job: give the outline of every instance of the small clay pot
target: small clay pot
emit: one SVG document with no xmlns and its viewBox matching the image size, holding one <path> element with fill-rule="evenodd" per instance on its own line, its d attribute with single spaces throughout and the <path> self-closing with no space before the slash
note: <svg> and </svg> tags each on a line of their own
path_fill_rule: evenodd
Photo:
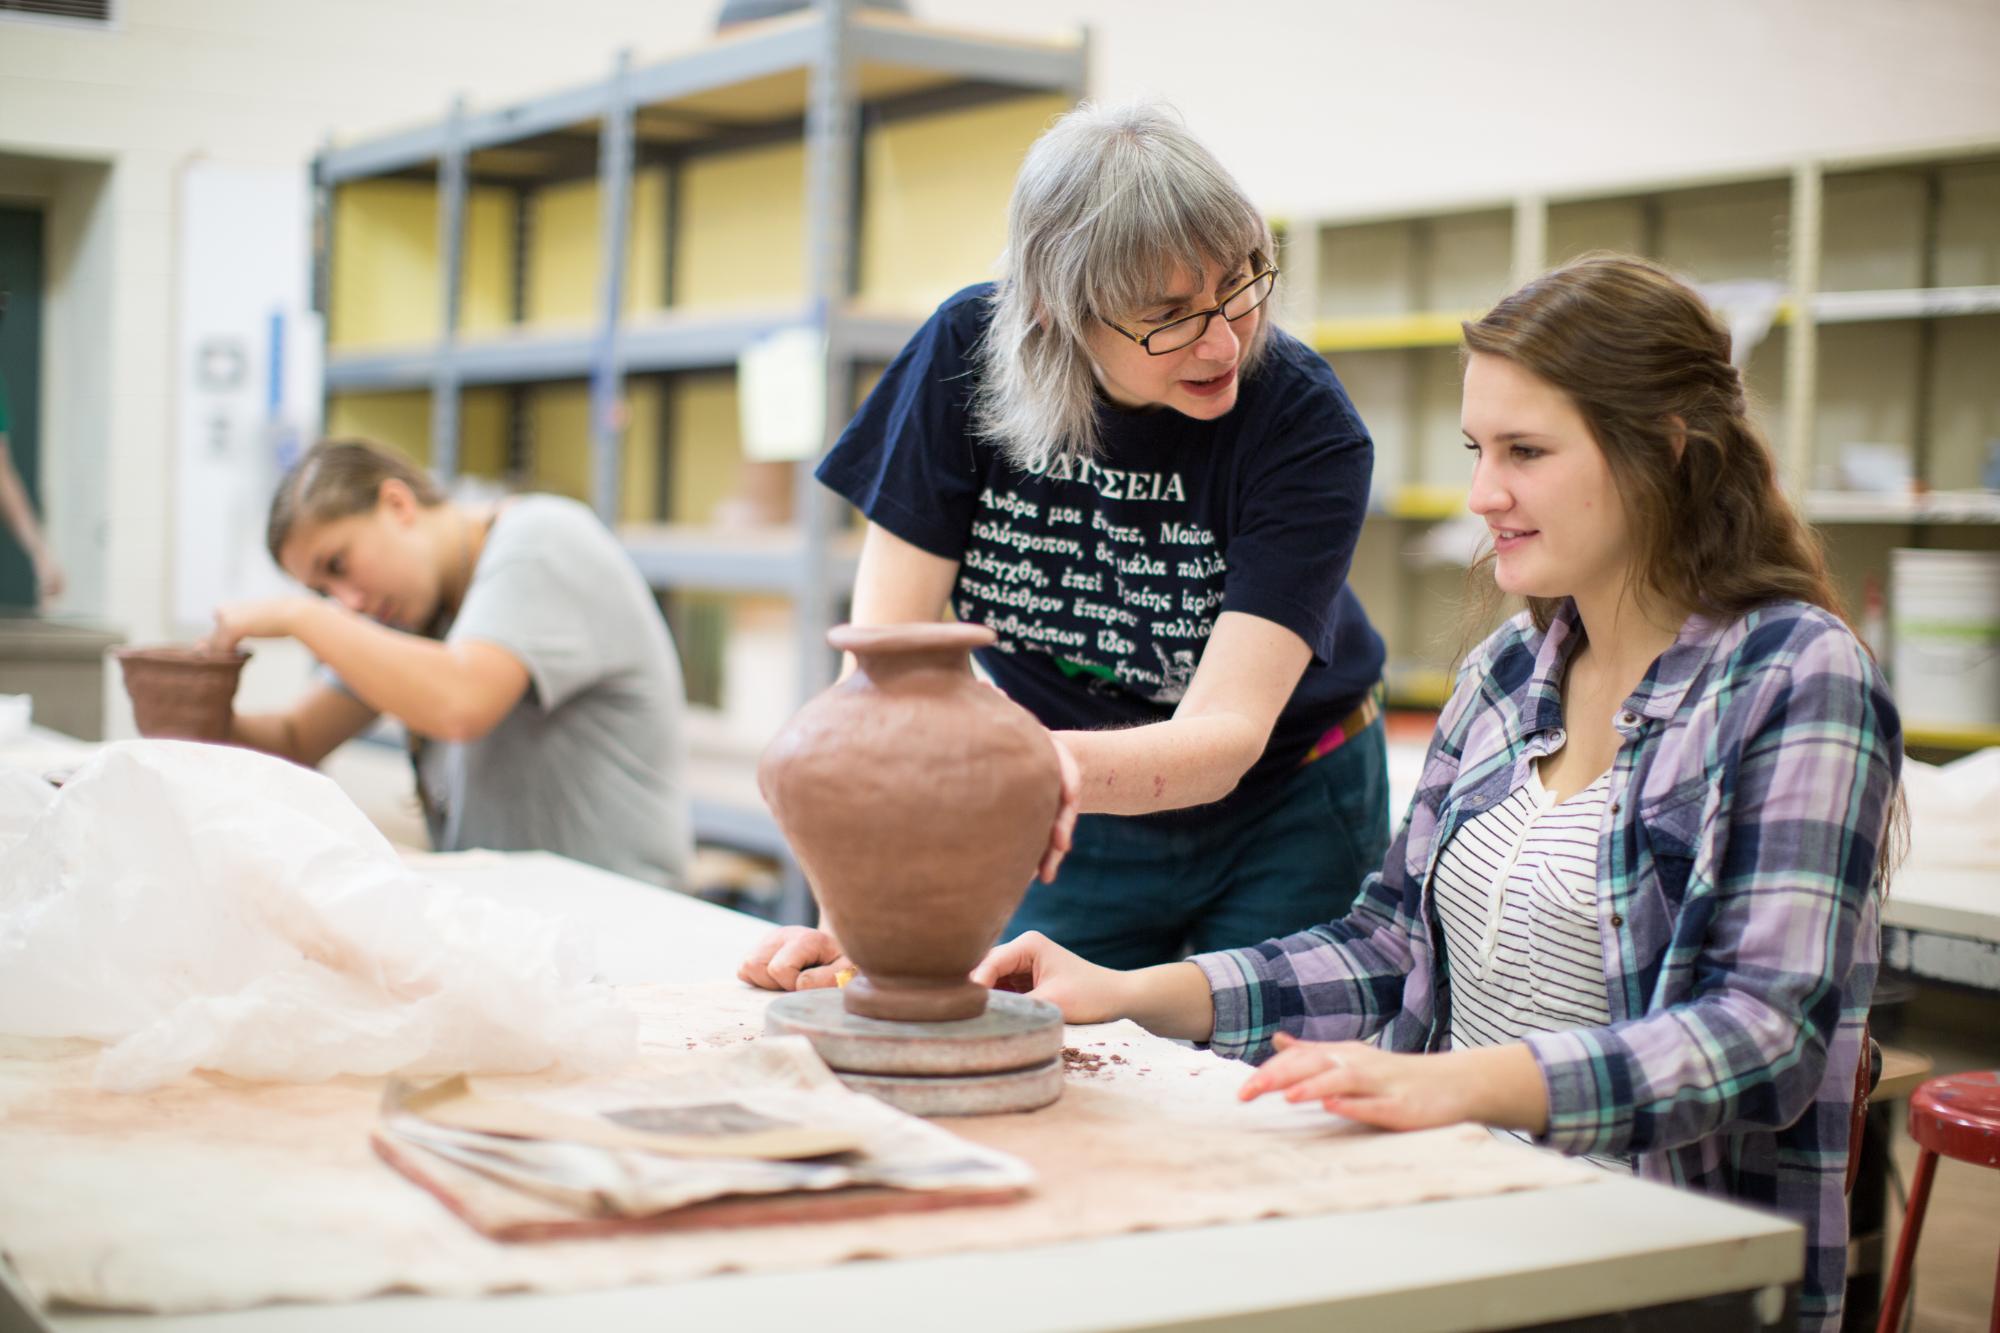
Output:
<svg viewBox="0 0 2000 1333">
<path fill-rule="evenodd" d="M 185 647 L 157 646 L 115 649 L 139 731 L 146 737 L 226 742 L 231 738 L 233 697 L 248 653 L 213 654 Z"/>
<path fill-rule="evenodd" d="M 969 654 L 997 637 L 984 626 L 930 623 L 881 627 L 836 626 L 827 636 L 834 648 L 855 654 L 859 669 L 806 704 L 771 743 L 759 764 L 759 786 L 817 896 L 824 918 L 861 973 L 843 990 L 846 1010 L 865 1017 L 901 1021 L 947 1021 L 978 1017 L 986 1008 L 987 990 L 968 979 L 1025 894 L 1047 845 L 1059 800 L 1059 764 L 1048 733 L 1029 713 L 971 675 Z"/>
</svg>

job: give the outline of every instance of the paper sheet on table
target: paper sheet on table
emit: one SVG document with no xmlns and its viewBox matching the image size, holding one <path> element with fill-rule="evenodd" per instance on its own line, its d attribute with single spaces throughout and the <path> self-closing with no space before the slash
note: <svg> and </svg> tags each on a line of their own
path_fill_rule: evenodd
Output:
<svg viewBox="0 0 2000 1333">
<path fill-rule="evenodd" d="M 479 1132 L 436 1119 L 452 1100 L 428 1107 L 423 1091 L 393 1084 L 385 1094 L 381 1132 L 523 1192 L 556 1202 L 583 1216 L 643 1217 L 721 1197 L 828 1191 L 866 1186 L 918 1191 L 1017 1191 L 1033 1183 L 1033 1173 L 1015 1157 L 977 1146 L 938 1126 L 843 1086 L 801 1037 L 778 1037 L 726 1050 L 706 1059 L 488 1099 L 488 1103 L 544 1113 L 553 1121 L 554 1136 L 528 1138 Z M 678 1140 L 693 1138 L 706 1126 L 715 1140 L 818 1136 L 824 1151 L 812 1158 L 670 1155 L 669 1151 L 577 1141 L 568 1124 L 618 1127 L 666 1126 Z"/>
<path fill-rule="evenodd" d="M 641 1094 L 622 1095 L 608 1106 L 595 1103 L 571 1110 L 531 1098 L 512 1099 L 490 1096 L 474 1088 L 462 1074 L 425 1088 L 395 1079 L 385 1093 L 384 1120 L 415 1119 L 411 1132 L 460 1131 L 479 1140 L 525 1140 L 688 1157 L 718 1157 L 786 1161 L 828 1156 L 860 1147 L 858 1135 L 765 1115 L 740 1102 L 667 1103 L 647 1095 L 643 1105 L 631 1105 Z"/>
<path fill-rule="evenodd" d="M 233 747 L 150 740 L 108 745 L 57 791 L 0 775 L 0 1036 L 87 1038 L 108 1044 L 95 1071 L 99 1087 L 129 1092 L 159 1086 L 198 1068 L 254 1079 L 316 1081 L 342 1074 L 528 1071 L 558 1063 L 574 1069 L 612 1068 L 634 1051 L 636 1020 L 592 975 L 588 945 L 575 929 L 532 912 L 507 908 L 431 881 L 409 868 L 338 787 L 317 773 L 269 756 Z"/>
</svg>

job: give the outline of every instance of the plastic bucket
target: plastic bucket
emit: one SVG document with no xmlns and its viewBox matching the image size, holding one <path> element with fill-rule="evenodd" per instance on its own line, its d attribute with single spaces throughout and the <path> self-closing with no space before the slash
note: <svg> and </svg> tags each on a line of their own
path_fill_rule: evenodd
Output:
<svg viewBox="0 0 2000 1333">
<path fill-rule="evenodd" d="M 1894 693 L 1906 727 L 2000 726 L 2000 553 L 1896 548 L 1891 557 Z"/>
</svg>

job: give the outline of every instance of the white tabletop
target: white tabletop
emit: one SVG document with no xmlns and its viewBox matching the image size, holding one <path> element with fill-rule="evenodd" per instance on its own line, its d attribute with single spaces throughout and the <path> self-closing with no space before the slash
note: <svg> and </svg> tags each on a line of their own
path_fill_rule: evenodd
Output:
<svg viewBox="0 0 2000 1333">
<path fill-rule="evenodd" d="M 553 1296 L 508 1296 L 477 1301 L 395 1296 L 355 1305 L 269 1307 L 236 1313 L 170 1317 L 63 1312 L 50 1317 L 62 1329 L 292 1333 L 335 1328 L 533 1330 L 561 1327 L 660 1329 L 989 1329 L 1004 1333 L 1083 1328 L 1299 1328 L 1337 1314 L 1343 1329 L 1459 1329 L 1555 1320 L 1798 1281 L 1803 1262 L 1797 1226 L 1712 1199 L 1623 1178 L 1590 1185 L 1365 1212 L 1118 1237 L 1057 1246 Z M 750 918 L 546 854 L 471 854 L 413 859 L 426 873 L 506 900 L 569 913 L 599 939 L 601 975 L 616 982 L 721 980 L 732 975 L 744 948 L 767 927 Z"/>
<path fill-rule="evenodd" d="M 1894 877 L 1883 911 L 1883 923 L 1903 928 L 1955 935 L 2000 945 L 2000 867 L 1988 868 L 1948 866 L 1926 867 L 1921 864 L 1905 868 Z"/>
<path fill-rule="evenodd" d="M 1418 1333 L 1547 1322 L 1798 1280 L 1803 1246 L 1797 1227 L 1706 1198 L 1630 1179 L 1594 1185 L 1360 1213 L 1118 1237 L 1059 1246 L 891 1262 L 554 1296 L 516 1295 L 474 1301 L 395 1296 L 347 1306 L 286 1306 L 202 1316 L 63 1315 L 55 1327 L 97 1333 L 311 1333 L 364 1327 L 373 1333 L 476 1329 L 483 1333 L 541 1333 L 549 1329 L 742 1330 L 824 1333 L 951 1329 L 964 1333 L 1107 1329 L 1279 1330 L 1328 1327 Z"/>
<path fill-rule="evenodd" d="M 1921 978 L 2000 993 L 2000 869 L 1919 865 L 1902 869 L 1895 877 L 1883 909 L 1883 964 L 1889 968 Z"/>
</svg>

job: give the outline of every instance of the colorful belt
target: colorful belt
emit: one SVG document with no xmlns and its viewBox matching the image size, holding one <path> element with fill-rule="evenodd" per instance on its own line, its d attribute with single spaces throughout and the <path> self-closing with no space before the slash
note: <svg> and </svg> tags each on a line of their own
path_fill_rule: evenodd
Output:
<svg viewBox="0 0 2000 1333">
<path fill-rule="evenodd" d="M 1300 762 L 1300 768 L 1329 754 L 1357 735 L 1380 717 L 1383 711 L 1386 687 L 1379 681 L 1368 690 L 1360 705 L 1338 723 L 1323 733 Z"/>
</svg>

